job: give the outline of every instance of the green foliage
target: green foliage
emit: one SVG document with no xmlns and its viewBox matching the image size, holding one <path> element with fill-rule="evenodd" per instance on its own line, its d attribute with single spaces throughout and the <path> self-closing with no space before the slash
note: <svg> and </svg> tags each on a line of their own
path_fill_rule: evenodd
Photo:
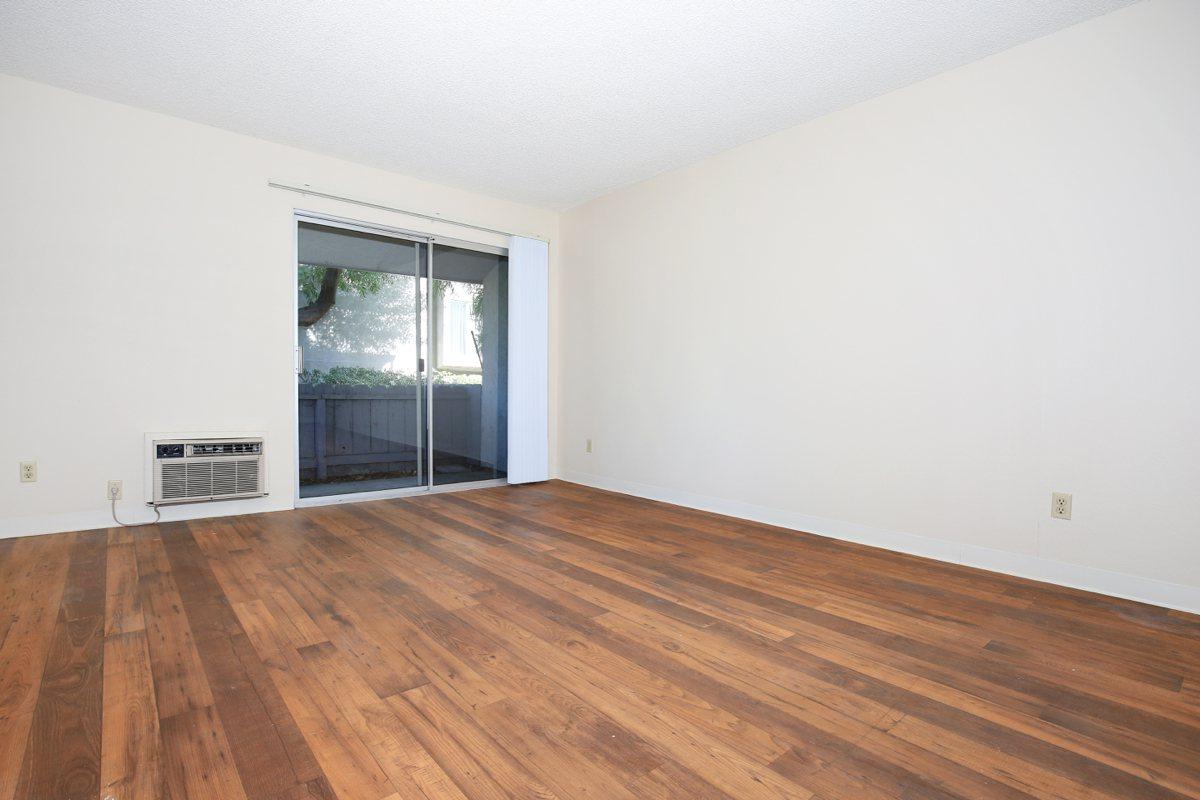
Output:
<svg viewBox="0 0 1200 800">
<path fill-rule="evenodd" d="M 318 370 L 305 370 L 300 376 L 300 383 L 312 385 L 332 385 L 378 387 L 411 386 L 415 385 L 415 378 L 411 375 L 363 367 L 339 366 L 326 371 Z"/>
<path fill-rule="evenodd" d="M 361 270 L 341 269 L 338 276 L 338 292 L 353 292 L 362 297 L 379 293 L 389 276 L 383 273 Z M 298 285 L 308 304 L 317 301 L 327 268 L 307 265 L 300 265 Z"/>
<path fill-rule="evenodd" d="M 299 375 L 299 383 L 316 386 L 400 387 L 417 385 L 413 375 L 364 367 L 346 366 L 337 366 L 327 371 L 317 370 L 306 370 Z M 434 372 L 433 379 L 435 384 L 469 384 L 480 383 L 482 379 L 477 373 L 464 375 L 439 372 Z"/>
<path fill-rule="evenodd" d="M 482 283 L 472 287 L 472 299 L 471 312 L 476 330 L 482 328 L 484 292 Z"/>
</svg>

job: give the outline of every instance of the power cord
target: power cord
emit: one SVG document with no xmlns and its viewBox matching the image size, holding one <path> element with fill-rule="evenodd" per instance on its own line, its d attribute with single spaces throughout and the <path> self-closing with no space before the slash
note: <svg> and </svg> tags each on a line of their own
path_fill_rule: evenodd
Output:
<svg viewBox="0 0 1200 800">
<path fill-rule="evenodd" d="M 159 523 L 161 519 L 161 514 L 158 506 L 152 506 L 156 517 L 154 522 L 138 523 L 127 523 L 123 522 L 116 516 L 115 505 L 116 500 L 115 496 L 111 498 L 111 508 L 113 520 L 119 525 L 123 527 L 140 527 Z"/>
</svg>

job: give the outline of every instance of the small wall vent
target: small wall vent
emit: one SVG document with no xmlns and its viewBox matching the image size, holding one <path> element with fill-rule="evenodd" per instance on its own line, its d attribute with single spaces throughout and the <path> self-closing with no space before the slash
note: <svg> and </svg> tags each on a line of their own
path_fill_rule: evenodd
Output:
<svg viewBox="0 0 1200 800">
<path fill-rule="evenodd" d="M 259 437 L 213 439 L 183 438 L 149 440 L 153 491 L 150 503 L 156 505 L 200 502 L 265 496 L 264 443 Z"/>
</svg>

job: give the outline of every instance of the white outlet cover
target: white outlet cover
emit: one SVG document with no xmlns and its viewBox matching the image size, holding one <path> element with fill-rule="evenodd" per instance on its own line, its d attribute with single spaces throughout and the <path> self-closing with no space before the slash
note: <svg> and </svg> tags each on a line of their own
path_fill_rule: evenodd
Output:
<svg viewBox="0 0 1200 800">
<path fill-rule="evenodd" d="M 1072 512 L 1072 495 L 1068 493 L 1052 492 L 1051 515 L 1054 518 L 1070 520 Z"/>
<path fill-rule="evenodd" d="M 19 477 L 21 482 L 36 482 L 38 478 L 37 461 L 22 461 L 19 465 Z"/>
<path fill-rule="evenodd" d="M 106 499 L 115 500 L 121 500 L 123 493 L 123 483 L 119 480 L 109 480 L 107 486 L 107 492 Z M 114 488 L 115 490 L 115 497 L 114 494 Z"/>
</svg>

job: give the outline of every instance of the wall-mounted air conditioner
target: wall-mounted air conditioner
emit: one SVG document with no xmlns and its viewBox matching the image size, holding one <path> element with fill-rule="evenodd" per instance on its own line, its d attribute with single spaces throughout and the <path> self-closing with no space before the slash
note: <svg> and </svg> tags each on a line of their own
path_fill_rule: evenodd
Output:
<svg viewBox="0 0 1200 800">
<path fill-rule="evenodd" d="M 194 437 L 159 435 L 148 435 L 148 486 L 152 488 L 147 501 L 151 506 L 259 497 L 266 494 L 266 482 L 263 438 L 258 436 L 224 436 Z"/>
</svg>

